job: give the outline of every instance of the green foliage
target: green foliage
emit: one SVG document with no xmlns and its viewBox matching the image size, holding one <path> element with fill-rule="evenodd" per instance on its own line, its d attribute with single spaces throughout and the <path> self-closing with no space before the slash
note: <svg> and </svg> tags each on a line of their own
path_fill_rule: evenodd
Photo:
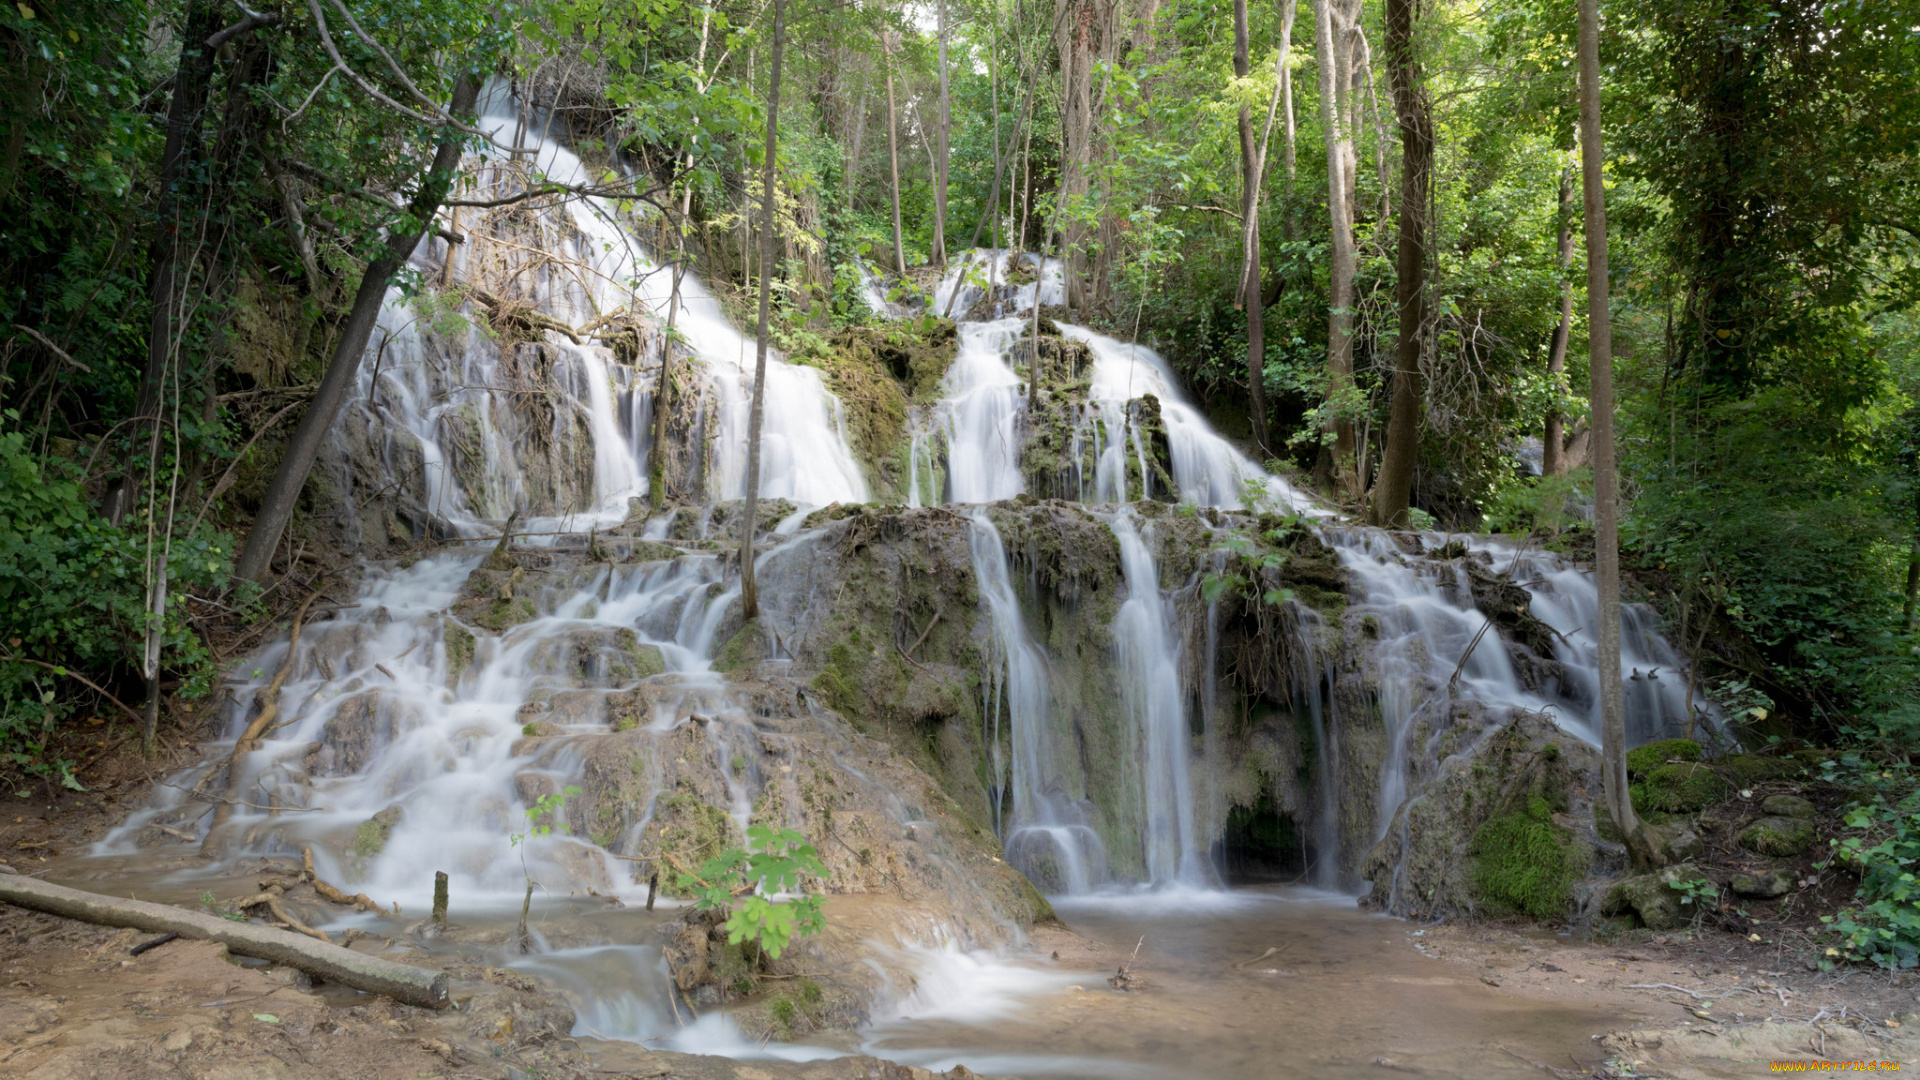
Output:
<svg viewBox="0 0 1920 1080">
<path fill-rule="evenodd" d="M 1551 806 L 1545 798 L 1534 796 L 1523 809 L 1489 819 L 1478 829 L 1471 842 L 1473 888 L 1478 896 L 1496 908 L 1505 908 L 1543 919 L 1564 916 L 1571 901 L 1571 885 L 1585 870 L 1565 830 L 1553 823 Z"/>
<path fill-rule="evenodd" d="M 1859 793 L 1845 813 L 1844 822 L 1851 833 L 1835 843 L 1832 859 L 1859 876 L 1854 905 L 1821 919 L 1841 939 L 1836 947 L 1828 948 L 1821 967 L 1831 969 L 1836 961 L 1868 961 L 1885 968 L 1910 969 L 1920 965 L 1920 838 L 1920 787 L 1909 764 L 1874 763 L 1856 752 L 1823 763 L 1823 778 Z"/>
<path fill-rule="evenodd" d="M 1551 536 L 1559 534 L 1580 517 L 1580 511 L 1591 498 L 1591 470 L 1584 467 L 1558 476 L 1529 477 L 1503 486 L 1495 490 L 1483 505 L 1483 527 L 1488 532 L 1521 533 L 1544 532 Z"/>
<path fill-rule="evenodd" d="M 149 620 L 146 598 L 150 566 L 165 559 L 168 599 L 159 628 L 166 662 L 185 677 L 182 694 L 204 696 L 215 676 L 209 653 L 187 620 L 186 596 L 217 593 L 230 587 L 232 547 L 227 538 L 209 530 L 168 539 L 162 530 L 150 549 L 144 532 L 112 526 L 98 516 L 77 479 L 79 470 L 64 460 L 33 456 L 21 431 L 0 432 L 0 701 L 0 755 L 31 774 L 53 772 L 70 781 L 67 763 L 43 760 L 54 722 L 80 708 L 82 687 L 65 677 L 65 668 L 97 672 L 137 670 L 142 661 Z M 4 419 L 17 424 L 18 415 L 8 411 Z M 25 660 L 54 665 L 52 671 Z"/>
<path fill-rule="evenodd" d="M 511 846 L 517 847 L 526 841 L 545 838 L 557 830 L 564 834 L 570 834 L 570 830 L 561 817 L 566 800 L 581 793 L 582 789 L 577 786 L 569 786 L 557 793 L 550 792 L 537 798 L 524 812 L 528 826 L 526 832 L 513 834 L 509 836 Z"/>
<path fill-rule="evenodd" d="M 747 829 L 747 848 L 735 848 L 705 862 L 695 874 L 680 873 L 677 888 L 694 897 L 699 909 L 727 909 L 728 943 L 752 942 L 776 960 L 795 937 L 817 934 L 823 925 L 823 898 L 817 891 L 780 901 L 776 896 L 800 890 L 807 876 L 822 880 L 829 874 L 816 849 L 797 831 L 754 825 Z M 740 890 L 753 891 L 735 899 Z"/>
</svg>

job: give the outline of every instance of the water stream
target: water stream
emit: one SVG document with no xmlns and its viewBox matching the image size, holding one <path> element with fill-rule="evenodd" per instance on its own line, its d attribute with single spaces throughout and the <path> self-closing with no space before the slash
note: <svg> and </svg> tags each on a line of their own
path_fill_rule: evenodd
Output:
<svg viewBox="0 0 1920 1080">
<path fill-rule="evenodd" d="M 1087 776 L 1072 760 L 1031 582 L 1022 582 L 985 504 L 1020 496 L 1028 394 L 1015 357 L 1034 302 L 1060 302 L 1059 264 L 1000 251 L 971 253 L 934 292 L 934 310 L 990 308 L 988 321 L 963 321 L 940 401 L 910 423 L 908 505 L 966 504 L 970 566 L 982 611 L 981 738 L 988 751 L 986 797 L 1008 860 L 1062 900 L 1070 919 L 1113 947 L 1150 925 L 1169 982 L 1219 1010 L 1186 1006 L 1177 1021 L 1094 1000 L 1091 971 L 1037 962 L 1009 928 L 875 913 L 874 1022 L 855 1044 L 754 1047 L 717 1016 L 681 1030 L 657 939 L 673 908 L 641 912 L 646 888 L 621 857 L 690 790 L 743 828 L 778 759 L 764 704 L 712 668 L 739 579 L 709 541 L 720 504 L 743 495 L 753 349 L 694 275 L 683 278 L 675 319 L 698 394 L 699 504 L 646 522 L 645 537 L 680 545 L 637 561 L 576 557 L 602 543 L 627 553 L 635 539 L 595 535 L 626 520 L 646 488 L 662 343 L 626 359 L 550 332 L 521 344 L 391 299 L 328 464 L 348 502 L 404 488 L 416 534 L 472 538 L 411 560 L 368 565 L 352 604 L 257 652 L 227 687 L 227 738 L 97 846 L 95 875 L 126 872 L 156 835 L 202 837 L 211 807 L 187 796 L 250 720 L 274 672 L 287 664 L 281 717 L 226 788 L 241 804 L 207 847 L 225 866 L 312 849 L 322 876 L 420 913 L 430 903 L 428 867 L 447 869 L 476 936 L 467 944 L 547 978 L 578 1006 L 579 1033 L 743 1056 L 822 1056 L 859 1049 L 933 1066 L 1072 1076 L 1246 1075 L 1251 1055 L 1295 1052 L 1239 1023 L 1241 994 L 1317 1027 L 1321 1050 L 1262 1073 L 1305 1076 L 1346 1062 L 1330 1047 L 1365 1035 L 1334 1013 L 1416 1007 L 1443 1041 L 1449 1016 L 1474 1012 L 1414 983 L 1385 991 L 1397 963 L 1377 943 L 1393 924 L 1329 906 L 1328 893 L 1224 891 L 1212 855 L 1221 796 L 1207 771 L 1220 707 L 1188 674 L 1197 652 L 1213 667 L 1213 609 L 1192 619 L 1198 581 L 1164 582 L 1155 521 L 1126 504 L 1169 496 L 1210 512 L 1261 511 L 1307 521 L 1349 573 L 1348 615 L 1377 621 L 1378 706 L 1390 745 L 1368 836 L 1342 836 L 1335 782 L 1343 757 L 1321 614 L 1299 606 L 1295 680 L 1314 743 L 1318 884 L 1350 886 L 1334 852 L 1372 845 L 1407 794 L 1409 736 L 1421 715 L 1462 697 L 1500 708 L 1550 711 L 1570 734 L 1591 740 L 1595 686 L 1592 582 L 1550 553 L 1472 538 L 1465 554 L 1436 558 L 1449 539 L 1351 527 L 1219 435 L 1153 350 L 1062 324 L 1093 360 L 1072 438 L 1092 464 L 1076 482 L 1121 553 L 1107 669 L 1123 703 L 1126 752 L 1116 774 Z M 578 328 L 634 307 L 665 323 L 673 284 L 614 206 L 588 198 L 500 223 L 464 223 L 469 243 L 426 242 L 416 269 L 474 285 Z M 818 370 L 769 359 L 762 495 L 798 506 L 768 538 L 757 562 L 774 656 L 819 602 L 806 508 L 867 501 L 870 491 Z M 1554 631 L 1554 678 L 1531 686 L 1476 607 L 1463 558 L 1483 558 L 1528 591 L 1532 614 Z M 1633 610 L 1625 633 L 1632 731 L 1643 739 L 1678 723 L 1685 706 L 1684 671 L 1646 612 Z M 575 782 L 616 785 L 645 809 L 636 815 L 582 817 L 570 834 L 516 842 L 528 805 Z M 492 538 L 516 510 L 528 544 L 551 549 L 553 573 L 537 588 L 486 567 Z M 921 828 L 914 809 L 848 743 L 834 765 L 892 827 Z M 1299 942 L 1286 979 L 1211 978 L 1217 965 L 1283 939 Z M 1104 834 L 1088 788 L 1124 788 L 1141 813 L 1136 852 Z M 538 949 L 522 958 L 503 940 L 529 881 L 541 884 Z M 1154 490 L 1142 418 L 1151 395 L 1164 431 L 1174 492 Z M 552 180 L 587 183 L 590 171 L 565 147 L 542 137 L 533 167 Z M 184 865 L 149 883 L 153 892 L 189 897 L 216 869 Z M 479 171 L 481 193 L 514 191 L 528 163 L 492 161 Z M 475 634 L 462 623 L 505 604 L 526 609 L 498 634 Z M 876 312 L 907 314 L 869 274 L 864 291 Z M 518 119 L 497 96 L 482 122 L 505 135 Z M 854 898 L 836 898 L 835 918 L 861 918 Z M 582 897 L 625 899 L 626 911 L 596 908 Z M 957 894 L 945 911 L 971 911 L 977 898 Z"/>
</svg>

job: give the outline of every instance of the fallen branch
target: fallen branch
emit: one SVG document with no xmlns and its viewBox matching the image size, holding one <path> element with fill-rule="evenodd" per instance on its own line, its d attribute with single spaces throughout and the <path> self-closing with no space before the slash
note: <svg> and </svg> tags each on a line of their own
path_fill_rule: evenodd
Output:
<svg viewBox="0 0 1920 1080">
<path fill-rule="evenodd" d="M 303 619 L 312 603 L 327 587 L 327 580 L 323 578 L 296 611 L 291 627 L 287 653 L 279 669 L 263 692 L 264 701 L 260 712 L 238 738 L 224 767 L 209 775 L 206 782 L 210 783 L 217 776 L 223 775 L 231 786 L 235 770 L 243 756 L 277 715 L 279 693 L 295 664 Z M 202 844 L 202 854 L 211 854 L 221 828 L 232 817 L 233 801 L 221 801 Z"/>
<path fill-rule="evenodd" d="M 66 667 L 32 659 L 15 657 L 10 659 L 14 662 L 42 667 L 73 679 L 93 690 L 119 708 L 137 723 L 144 724 L 144 716 L 128 706 L 89 679 Z"/>
<path fill-rule="evenodd" d="M 303 848 L 303 861 L 305 874 L 319 895 L 333 903 L 355 907 L 360 910 L 378 914 L 386 914 L 385 910 L 363 893 L 349 896 L 341 890 L 319 878 L 315 870 L 313 856 L 310 848 Z"/>
<path fill-rule="evenodd" d="M 449 1006 L 448 975 L 357 952 L 273 928 L 244 923 L 161 904 L 117 898 L 64 887 L 26 876 L 0 876 L 0 899 L 18 906 L 90 923 L 163 933 L 173 932 L 187 938 L 217 941 L 234 953 L 294 967 L 328 981 L 410 1005 L 438 1009 Z"/>
</svg>

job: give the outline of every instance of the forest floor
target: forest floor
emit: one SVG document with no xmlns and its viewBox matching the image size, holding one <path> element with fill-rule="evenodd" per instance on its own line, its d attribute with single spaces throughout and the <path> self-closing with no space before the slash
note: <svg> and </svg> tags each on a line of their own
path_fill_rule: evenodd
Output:
<svg viewBox="0 0 1920 1080">
<path fill-rule="evenodd" d="M 1804 910 L 1720 913 L 1689 929 L 1660 934 L 1637 930 L 1605 942 L 1581 941 L 1532 924 L 1473 921 L 1424 926 L 1366 915 L 1373 974 L 1356 982 L 1345 1007 L 1395 1011 L 1376 983 L 1431 983 L 1439 997 L 1409 1001 L 1400 1012 L 1434 999 L 1462 1009 L 1472 1031 L 1454 1049 L 1483 1049 L 1489 1068 L 1467 1068 L 1457 1054 L 1422 1061 L 1382 1035 L 1378 1048 L 1354 1045 L 1353 1067 L 1288 1068 L 1276 1054 L 1273 1071 L 1226 1068 L 1221 1075 L 1373 1075 L 1733 1078 L 1771 1070 L 1773 1062 L 1900 1062 L 1920 1066 L 1920 979 L 1856 966 L 1820 972 L 1803 924 L 1841 881 L 1802 893 Z M 860 1056 L 813 1062 L 743 1061 L 648 1051 L 633 1044 L 544 1034 L 538 1020 L 553 998 L 527 977 L 473 964 L 449 964 L 462 1010 L 434 1013 L 311 983 L 290 968 L 236 965 L 217 944 L 179 940 L 133 958 L 126 951 L 146 934 L 81 924 L 0 904 L 0 1075 L 52 1078 L 457 1078 L 685 1077 L 689 1080 L 824 1080 L 829 1077 L 926 1078 L 929 1071 Z M 67 751 L 85 792 L 42 781 L 0 786 L 0 864 L 31 875 L 77 857 L 149 796 L 153 785 L 196 756 L 205 734 L 200 714 L 183 711 L 163 721 L 158 755 L 145 759 L 123 720 L 80 729 Z M 1208 993 L 1233 999 L 1242 971 L 1213 980 L 1210 967 L 1166 959 L 1143 991 L 1122 995 L 1089 982 L 1077 999 L 1083 1038 L 1144 1026 L 1184 1008 L 1202 1016 Z M 1123 928 L 1045 926 L 1034 934 L 1036 953 L 1075 968 L 1111 969 Z M 1331 991 L 1296 956 L 1273 975 L 1302 977 L 1290 989 L 1308 1003 Z M 1254 989 L 1245 1004 L 1285 1017 L 1300 1003 Z M 1218 1039 L 1260 1042 L 1271 1025 L 1223 1023 Z M 1563 1030 L 1547 1043 L 1525 1036 L 1526 1017 L 1553 1017 Z M 1568 1017 L 1589 1045 L 1569 1051 Z M 1332 954 L 1358 957 L 1342 944 Z"/>
</svg>

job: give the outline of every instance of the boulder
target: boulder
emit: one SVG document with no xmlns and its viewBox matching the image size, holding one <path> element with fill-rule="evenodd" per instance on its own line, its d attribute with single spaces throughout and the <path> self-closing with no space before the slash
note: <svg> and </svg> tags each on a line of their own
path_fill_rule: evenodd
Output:
<svg viewBox="0 0 1920 1080">
<path fill-rule="evenodd" d="M 1770 816 L 1809 820 L 1816 816 L 1816 809 L 1810 801 L 1801 797 L 1785 794 L 1779 794 L 1767 797 L 1761 804 L 1762 812 Z"/>
<path fill-rule="evenodd" d="M 1787 858 L 1799 855 L 1812 845 L 1817 838 L 1817 833 L 1811 821 L 1801 818 L 1770 816 L 1755 821 L 1741 831 L 1737 839 L 1742 847 L 1762 855 L 1778 858 Z"/>
<path fill-rule="evenodd" d="M 357 827 L 349 850 L 352 855 L 369 858 L 380 853 L 389 839 L 393 828 L 397 826 L 404 816 L 403 806 L 397 803 L 387 807 Z"/>
<path fill-rule="evenodd" d="M 1633 786 L 1636 809 L 1673 813 L 1691 813 L 1701 810 L 1725 797 L 1727 790 L 1726 782 L 1709 767 L 1698 762 L 1663 764 L 1646 773 L 1641 783 Z"/>
<path fill-rule="evenodd" d="M 1801 763 L 1790 758 L 1778 758 L 1755 754 L 1744 754 L 1719 759 L 1716 763 L 1728 773 L 1736 785 L 1745 788 L 1761 782 L 1789 778 L 1800 775 L 1805 771 Z"/>
<path fill-rule="evenodd" d="M 1628 752 L 1626 757 L 1629 774 L 1633 776 L 1645 776 L 1664 765 L 1674 762 L 1699 762 L 1702 758 L 1701 746 L 1693 740 L 1676 738 L 1650 742 Z"/>
<path fill-rule="evenodd" d="M 1793 876 L 1785 870 L 1775 869 L 1758 875 L 1736 874 L 1731 877 L 1728 885 L 1736 895 L 1752 898 L 1769 899 L 1781 896 L 1792 890 L 1795 884 Z"/>
<path fill-rule="evenodd" d="M 1693 907 L 1684 903 L 1685 894 L 1676 887 L 1676 883 L 1701 878 L 1700 870 L 1691 865 L 1684 864 L 1665 868 L 1659 872 L 1628 877 L 1616 883 L 1609 891 L 1603 904 L 1603 913 L 1616 914 L 1631 910 L 1650 930 L 1661 931 L 1677 929 L 1689 923 L 1695 912 Z"/>
<path fill-rule="evenodd" d="M 1656 852 L 1660 853 L 1668 863 L 1686 863 L 1703 855 L 1705 850 L 1704 842 L 1689 824 L 1683 822 L 1658 825 L 1648 825 L 1645 830 L 1647 839 Z"/>
</svg>

